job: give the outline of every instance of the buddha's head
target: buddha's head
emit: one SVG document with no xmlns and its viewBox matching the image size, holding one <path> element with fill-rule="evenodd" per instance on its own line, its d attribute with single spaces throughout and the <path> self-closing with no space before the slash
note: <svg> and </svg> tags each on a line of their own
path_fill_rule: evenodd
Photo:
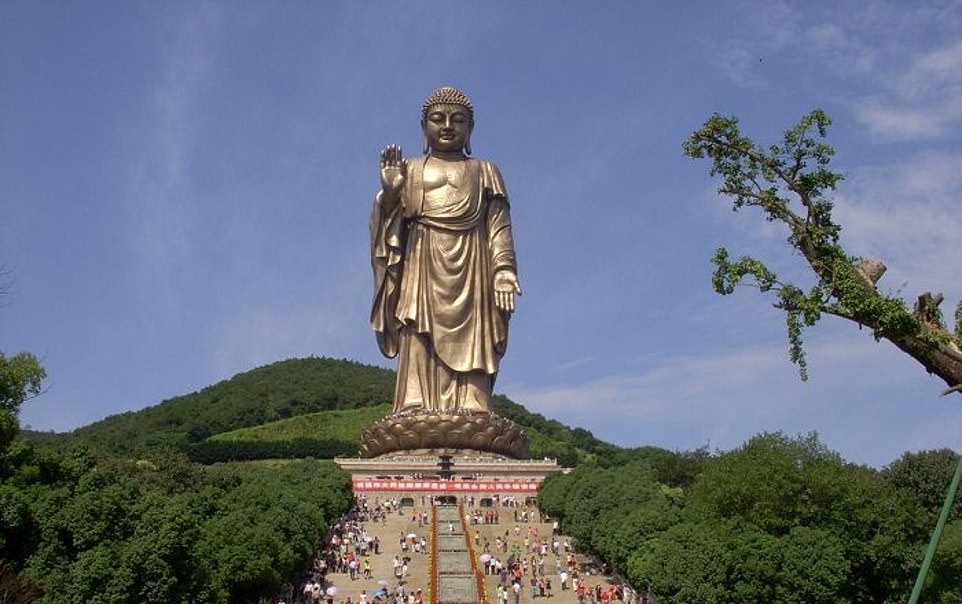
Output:
<svg viewBox="0 0 962 604">
<path fill-rule="evenodd" d="M 422 119 L 421 123 L 424 136 L 425 153 L 433 150 L 444 153 L 453 153 L 462 152 L 471 154 L 470 138 L 474 125 L 474 115 L 472 103 L 465 93 L 453 87 L 443 87 L 434 91 L 425 101 L 422 108 Z"/>
</svg>

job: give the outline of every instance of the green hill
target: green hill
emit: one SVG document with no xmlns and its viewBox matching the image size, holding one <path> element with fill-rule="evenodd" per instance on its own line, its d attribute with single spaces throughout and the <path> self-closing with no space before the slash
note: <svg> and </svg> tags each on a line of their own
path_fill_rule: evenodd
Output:
<svg viewBox="0 0 962 604">
<path fill-rule="evenodd" d="M 326 458 L 338 455 L 355 455 L 362 430 L 372 422 L 389 414 L 391 409 L 389 403 L 372 407 L 312 413 L 214 435 L 202 442 L 186 446 L 192 459 L 206 463 L 227 460 L 244 460 L 291 457 L 307 457 Z M 524 428 L 531 442 L 532 458 L 548 457 L 558 459 L 562 464 L 572 466 L 586 460 L 592 460 L 605 453 L 613 454 L 618 448 L 590 437 L 581 441 L 587 448 L 574 446 L 572 434 L 586 431 L 573 430 L 557 422 L 529 412 L 519 405 L 504 397 L 496 397 L 496 408 L 499 413 L 512 419 Z"/>
<path fill-rule="evenodd" d="M 139 411 L 118 414 L 62 435 L 36 435 L 40 439 L 64 443 L 84 441 L 115 455 L 136 456 L 147 450 L 165 447 L 181 448 L 192 443 L 199 443 L 213 435 L 291 417 L 322 411 L 363 408 L 386 403 L 393 398 L 394 375 L 392 371 L 351 361 L 322 358 L 284 360 L 245 372 L 191 394 L 176 397 Z"/>
<path fill-rule="evenodd" d="M 321 439 L 338 439 L 357 443 L 364 427 L 376 420 L 388 415 L 391 410 L 391 405 L 386 403 L 376 406 L 340 411 L 330 411 L 313 413 L 214 435 L 207 440 L 213 442 L 270 442 L 274 441 L 316 438 Z"/>
<path fill-rule="evenodd" d="M 269 459 L 288 459 L 312 457 L 318 459 L 327 459 L 339 456 L 356 456 L 361 433 L 365 426 L 390 413 L 392 405 L 385 403 L 377 406 L 354 409 L 316 412 L 214 435 L 202 442 L 189 444 L 183 447 L 191 459 L 203 463 L 214 463 L 224 461 L 247 461 Z"/>
<path fill-rule="evenodd" d="M 25 433 L 32 441 L 68 444 L 82 440 L 114 456 L 137 457 L 152 449 L 171 448 L 185 450 L 192 459 L 206 463 L 225 460 L 310 457 L 321 458 L 355 454 L 362 429 L 376 419 L 389 414 L 394 385 L 394 371 L 345 360 L 308 358 L 284 360 L 245 372 L 194 393 L 173 398 L 142 410 L 115 415 L 65 434 Z M 598 440 L 587 430 L 572 428 L 528 410 L 504 396 L 496 396 L 495 411 L 523 427 L 531 442 L 532 458 L 553 457 L 570 467 L 586 461 L 609 466 L 631 451 Z"/>
</svg>

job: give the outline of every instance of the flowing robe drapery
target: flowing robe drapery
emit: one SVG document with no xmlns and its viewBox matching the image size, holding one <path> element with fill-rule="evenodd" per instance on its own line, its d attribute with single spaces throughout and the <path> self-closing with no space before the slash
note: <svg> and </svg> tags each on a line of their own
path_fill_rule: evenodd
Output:
<svg viewBox="0 0 962 604">
<path fill-rule="evenodd" d="M 400 356 L 394 412 L 422 407 L 437 411 L 491 411 L 491 389 L 507 344 L 509 315 L 495 307 L 494 273 L 505 268 L 516 273 L 509 207 L 502 178 L 496 166 L 485 160 L 465 159 L 447 163 L 449 169 L 460 170 L 462 188 L 440 202 L 427 198 L 423 184 L 427 156 L 407 161 L 407 176 L 399 205 L 385 211 L 378 196 L 371 217 L 371 250 L 375 281 L 375 293 L 371 319 L 381 351 L 388 357 Z"/>
</svg>

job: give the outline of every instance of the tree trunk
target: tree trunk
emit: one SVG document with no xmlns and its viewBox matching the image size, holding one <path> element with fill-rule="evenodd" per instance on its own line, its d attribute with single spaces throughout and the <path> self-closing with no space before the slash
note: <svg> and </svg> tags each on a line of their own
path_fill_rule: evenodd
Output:
<svg viewBox="0 0 962 604">
<path fill-rule="evenodd" d="M 952 390 L 957 386 L 962 385 L 962 356 L 948 345 L 942 345 L 937 347 L 914 336 L 903 336 L 890 339 L 897 347 L 917 360 L 928 372 L 941 378 L 949 387 L 945 394 L 958 390 Z"/>
</svg>

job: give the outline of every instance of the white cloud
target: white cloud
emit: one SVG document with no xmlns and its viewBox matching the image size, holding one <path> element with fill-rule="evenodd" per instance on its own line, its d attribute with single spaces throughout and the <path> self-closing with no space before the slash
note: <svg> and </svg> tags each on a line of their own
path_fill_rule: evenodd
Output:
<svg viewBox="0 0 962 604">
<path fill-rule="evenodd" d="M 775 343 L 768 345 L 752 345 L 702 355 L 660 356 L 638 374 L 609 375 L 577 386 L 525 390 L 520 388 L 519 393 L 536 408 L 543 409 L 554 407 L 570 410 L 592 412 L 598 410 L 610 412 L 627 409 L 644 411 L 661 419 L 674 420 L 688 417 L 690 411 L 678 404 L 682 401 L 695 401 L 705 396 L 717 396 L 759 386 L 776 374 L 795 375 L 795 368 L 788 363 L 784 345 Z M 756 402 L 750 397 L 731 403 L 752 408 Z"/>
<path fill-rule="evenodd" d="M 595 360 L 591 357 L 583 357 L 568 361 L 550 370 L 553 373 L 563 373 L 582 366 L 592 363 Z"/>
<path fill-rule="evenodd" d="M 672 357 L 663 356 L 638 373 L 610 375 L 570 387 L 512 388 L 509 394 L 531 408 L 559 418 L 607 418 L 613 425 L 622 422 L 672 423 L 695 417 L 716 417 L 726 415 L 736 408 L 753 413 L 765 411 L 757 407 L 757 400 L 752 397 L 733 397 L 733 393 L 755 390 L 766 375 L 793 372 L 782 351 L 770 346 L 753 346 L 733 351 L 721 352 L 715 355 Z M 703 406 L 707 400 L 726 400 L 724 411 L 713 403 Z"/>
<path fill-rule="evenodd" d="M 951 45 L 922 54 L 913 58 L 910 67 L 899 80 L 901 86 L 900 91 L 905 98 L 912 98 L 931 91 L 937 91 L 946 84 L 955 84 L 962 81 L 962 40 Z"/>
<path fill-rule="evenodd" d="M 832 23 L 820 23 L 808 29 L 805 33 L 808 42 L 814 49 L 833 53 L 845 48 L 848 44 L 850 39 L 842 28 L 838 24 Z"/>
<path fill-rule="evenodd" d="M 762 431 L 819 432 L 826 443 L 851 461 L 883 466 L 906 450 L 959 445 L 958 435 L 944 430 L 927 434 L 926 426 L 953 416 L 955 408 L 939 404 L 940 383 L 926 379 L 920 367 L 887 343 L 876 344 L 868 333 L 857 333 L 851 324 L 837 322 L 810 332 L 807 349 L 811 370 L 811 381 L 802 384 L 787 357 L 784 341 L 740 346 L 693 355 L 661 358 L 637 373 L 609 375 L 574 387 L 512 388 L 507 394 L 531 409 L 573 425 L 584 426 L 603 439 L 630 446 L 653 444 L 674 449 L 694 448 L 710 442 L 712 447 L 730 449 Z M 924 407 L 916 407 L 907 397 L 924 402 Z"/>
<path fill-rule="evenodd" d="M 803 45 L 804 52 L 814 55 L 827 72 L 844 77 L 864 75 L 875 69 L 878 60 L 877 49 L 860 38 L 849 23 L 843 24 L 832 22 L 821 22 L 807 28 L 797 41 Z"/>
<path fill-rule="evenodd" d="M 708 60 L 726 77 L 739 87 L 748 88 L 759 88 L 768 83 L 759 71 L 759 66 L 764 60 L 792 45 L 798 34 L 799 15 L 789 3 L 780 1 L 773 1 L 766 4 L 765 10 L 758 10 L 758 6 L 747 1 L 735 7 L 736 20 L 741 27 L 734 28 L 732 36 L 720 36 L 706 42 L 711 48 L 707 56 Z"/>
<path fill-rule="evenodd" d="M 962 118 L 962 45 L 953 25 L 961 20 L 957 4 L 940 11 L 924 5 L 909 7 L 896 3 L 875 2 L 858 8 L 842 20 L 836 7 L 799 11 L 792 6 L 778 1 L 761 10 L 754 4 L 743 5 L 739 15 L 744 27 L 734 29 L 729 37 L 721 38 L 715 60 L 723 72 L 740 87 L 783 86 L 783 75 L 790 72 L 793 86 L 837 91 L 832 100 L 850 104 L 858 121 L 880 140 L 911 141 L 944 137 Z M 759 68 L 762 59 L 769 59 L 780 66 L 774 71 Z"/>
<path fill-rule="evenodd" d="M 211 48 L 221 17 L 215 4 L 198 5 L 181 19 L 176 34 L 165 49 L 167 53 L 162 72 L 147 104 L 149 112 L 143 116 L 141 127 L 132 131 L 131 178 L 127 193 L 128 246 L 133 252 L 132 271 L 150 291 L 152 299 L 168 305 L 176 305 L 177 279 L 188 265 L 196 237 L 195 229 L 199 204 L 188 173 L 198 116 L 194 114 L 211 68 Z"/>
<path fill-rule="evenodd" d="M 962 254 L 957 253 L 959 235 L 962 231 L 962 212 L 958 212 L 958 200 L 962 192 L 962 153 L 925 152 L 893 165 L 858 168 L 844 187 L 844 194 L 837 198 L 836 218 L 843 226 L 843 238 L 850 252 L 858 255 L 879 257 L 887 264 L 889 271 L 879 285 L 884 288 L 897 288 L 906 282 L 911 291 L 905 294 L 911 298 L 925 290 L 944 291 L 952 303 L 962 296 L 962 286 L 957 278 L 962 272 Z"/>
<path fill-rule="evenodd" d="M 933 50 L 914 54 L 909 51 L 892 58 L 885 69 L 878 69 L 874 75 L 879 81 L 891 83 L 885 89 L 891 92 L 885 96 L 856 100 L 853 106 L 857 119 L 867 127 L 872 135 L 884 140 L 908 141 L 932 139 L 946 136 L 962 117 L 962 42 L 954 41 Z"/>
<path fill-rule="evenodd" d="M 759 61 L 758 50 L 752 45 L 740 40 L 734 40 L 729 42 L 718 52 L 710 55 L 711 60 L 715 63 L 716 67 L 738 86 L 748 88 L 760 87 L 764 80 L 757 74 L 757 65 Z"/>
<path fill-rule="evenodd" d="M 855 104 L 854 109 L 857 119 L 868 128 L 871 134 L 880 138 L 892 140 L 911 140 L 937 137 L 944 132 L 944 119 L 936 113 L 911 107 L 897 107 L 874 102 L 860 102 Z"/>
</svg>

